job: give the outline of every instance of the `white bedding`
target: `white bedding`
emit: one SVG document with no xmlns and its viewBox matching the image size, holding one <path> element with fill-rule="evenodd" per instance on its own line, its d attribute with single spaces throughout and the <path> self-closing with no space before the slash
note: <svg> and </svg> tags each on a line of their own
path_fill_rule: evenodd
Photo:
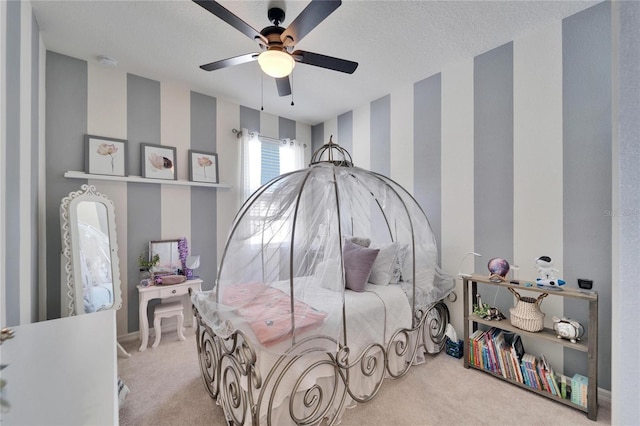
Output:
<svg viewBox="0 0 640 426">
<path fill-rule="evenodd" d="M 369 344 L 376 343 L 385 347 L 396 330 L 403 328 L 410 328 L 412 324 L 412 311 L 406 296 L 401 287 L 396 285 L 382 286 L 367 284 L 364 292 L 354 292 L 347 289 L 344 293 L 348 344 L 351 363 Z M 221 310 L 219 305 L 212 303 L 211 296 L 215 297 L 211 291 L 192 295 L 192 302 L 205 322 L 219 335 L 223 336 L 237 327 L 251 337 L 257 352 L 257 366 L 263 380 L 281 355 L 291 346 L 290 340 L 265 348 L 257 343 L 250 328 L 231 311 Z M 316 335 L 330 335 L 342 343 L 343 335 L 333 335 L 337 330 L 341 331 L 342 307 L 341 298 L 336 296 L 336 292 L 321 287 L 316 280 L 311 277 L 296 279 L 294 295 L 297 299 L 327 313 L 328 320 L 322 325 L 296 336 L 298 341 L 305 337 Z M 304 362 L 295 364 L 287 374 L 275 393 L 267 387 L 266 393 L 274 398 L 274 412 L 272 419 L 279 419 L 277 424 L 284 424 L 289 418 L 289 391 L 305 368 L 312 363 L 322 359 L 327 359 L 325 352 L 335 353 L 338 349 L 334 346 L 331 350 L 325 347 L 315 355 L 306 355 Z M 314 369 L 313 374 L 305 376 L 300 389 L 304 390 L 333 376 L 336 371 L 329 365 L 323 365 Z M 372 385 L 354 373 L 361 368 L 357 366 L 350 378 L 350 388 L 355 390 L 357 394 L 365 394 Z M 288 280 L 271 284 L 289 295 L 290 284 Z M 384 363 L 380 351 L 376 350 L 379 358 L 379 371 L 383 375 Z M 405 360 L 396 360 L 396 365 L 392 366 L 396 371 L 402 368 Z M 265 407 L 261 407 L 261 415 L 266 415 Z M 336 318 L 340 326 L 336 329 L 335 322 Z M 350 405 L 351 399 L 347 398 L 346 404 Z M 216 319 L 216 314 L 223 318 Z"/>
</svg>

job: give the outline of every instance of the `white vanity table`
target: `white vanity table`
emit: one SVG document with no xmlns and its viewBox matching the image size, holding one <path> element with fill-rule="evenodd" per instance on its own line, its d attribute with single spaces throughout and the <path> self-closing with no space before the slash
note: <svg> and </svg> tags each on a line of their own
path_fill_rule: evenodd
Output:
<svg viewBox="0 0 640 426">
<path fill-rule="evenodd" d="M 2 343 L 0 347 L 2 363 L 8 365 L 0 374 L 7 383 L 3 395 L 10 405 L 8 411 L 0 413 L 0 423 L 7 425 L 18 424 L 41 425 L 118 425 L 116 330 L 115 309 L 85 315 L 81 315 L 13 327 L 15 334 L 13 338 Z"/>
<path fill-rule="evenodd" d="M 147 349 L 149 336 L 149 324 L 147 314 L 147 308 L 149 300 L 158 298 L 165 299 L 176 297 L 180 297 L 183 307 L 183 311 L 185 319 L 185 325 L 193 325 L 193 314 L 189 297 L 189 289 L 200 292 L 201 290 L 202 279 L 192 279 L 179 284 L 160 286 L 156 285 L 145 287 L 138 285 L 139 299 L 139 314 L 140 330 L 139 332 L 141 344 L 139 351 L 143 351 Z"/>
</svg>

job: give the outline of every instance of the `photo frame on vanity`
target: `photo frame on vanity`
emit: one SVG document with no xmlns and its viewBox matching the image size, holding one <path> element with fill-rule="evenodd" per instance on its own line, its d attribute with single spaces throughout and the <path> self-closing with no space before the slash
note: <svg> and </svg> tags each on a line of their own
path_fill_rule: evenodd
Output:
<svg viewBox="0 0 640 426">
<path fill-rule="evenodd" d="M 200 182 L 216 184 L 219 183 L 218 160 L 218 155 L 219 154 L 194 150 L 188 150 L 189 160 L 189 180 L 193 182 Z"/>
<path fill-rule="evenodd" d="M 140 143 L 141 155 L 141 167 L 142 177 L 146 178 L 172 180 L 177 180 L 176 147 L 146 143 Z"/>
<path fill-rule="evenodd" d="M 128 176 L 128 141 L 125 140 L 86 134 L 85 137 L 85 173 L 89 174 L 119 176 L 125 177 Z"/>
</svg>

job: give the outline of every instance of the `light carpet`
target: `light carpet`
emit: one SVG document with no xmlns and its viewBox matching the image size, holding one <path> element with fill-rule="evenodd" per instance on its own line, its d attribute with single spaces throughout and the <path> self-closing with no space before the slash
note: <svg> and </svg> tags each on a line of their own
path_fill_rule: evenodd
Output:
<svg viewBox="0 0 640 426">
<path fill-rule="evenodd" d="M 463 368 L 463 361 L 442 353 L 427 358 L 427 362 L 413 367 L 403 379 L 385 381 L 378 395 L 370 402 L 346 411 L 341 424 L 345 426 L 358 425 L 440 425 L 444 424 L 467 425 L 610 425 L 611 413 L 609 402 L 600 401 L 597 422 L 590 421 L 584 413 L 522 389 L 479 371 Z M 193 425 L 226 426 L 222 410 L 208 395 L 201 380 L 193 328 L 186 328 L 187 341 L 179 341 L 175 331 L 164 334 L 158 347 L 138 353 L 139 341 L 123 343 L 132 358 L 118 358 L 119 374 L 131 390 L 120 411 L 120 424 L 124 426 L 152 425 L 156 426 Z"/>
</svg>

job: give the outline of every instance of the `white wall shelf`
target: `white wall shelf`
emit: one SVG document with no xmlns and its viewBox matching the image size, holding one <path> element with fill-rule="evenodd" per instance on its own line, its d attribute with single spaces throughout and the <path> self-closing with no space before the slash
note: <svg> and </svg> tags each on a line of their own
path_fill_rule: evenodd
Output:
<svg viewBox="0 0 640 426">
<path fill-rule="evenodd" d="M 88 174 L 83 172 L 75 171 L 66 171 L 63 177 L 77 179 L 86 179 L 105 180 L 126 182 L 145 183 L 173 185 L 188 186 L 194 186 L 216 188 L 230 189 L 232 185 L 222 184 L 218 184 L 180 180 L 170 180 L 160 179 L 144 178 L 140 176 L 127 176 L 125 177 L 119 176 Z"/>
</svg>

